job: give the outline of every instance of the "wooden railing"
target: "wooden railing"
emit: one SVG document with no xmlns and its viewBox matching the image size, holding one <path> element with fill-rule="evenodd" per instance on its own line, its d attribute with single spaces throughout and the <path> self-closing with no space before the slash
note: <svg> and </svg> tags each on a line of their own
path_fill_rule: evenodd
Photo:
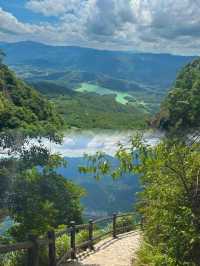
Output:
<svg viewBox="0 0 200 266">
<path fill-rule="evenodd" d="M 63 264 L 67 259 L 76 259 L 77 253 L 81 250 L 88 248 L 93 251 L 94 247 L 94 243 L 106 236 L 112 234 L 112 238 L 117 238 L 118 234 L 124 231 L 128 231 L 133 230 L 133 224 L 128 225 L 120 227 L 117 226 L 117 218 L 124 217 L 133 216 L 133 213 L 119 214 L 121 215 L 113 214 L 112 216 L 95 220 L 91 220 L 86 224 L 77 225 L 72 220 L 70 227 L 56 233 L 53 231 L 49 231 L 46 237 L 42 239 L 37 239 L 36 237 L 32 236 L 29 237 L 29 241 L 14 244 L 4 245 L 0 245 L 0 255 L 7 253 L 19 251 L 27 251 L 27 266 L 39 266 L 39 254 L 40 248 L 45 246 L 48 247 L 48 260 L 49 266 L 59 266 Z M 56 238 L 63 236 L 64 235 L 68 235 L 70 238 L 70 249 L 64 254 L 60 258 L 56 258 Z M 103 233 L 96 237 L 94 235 L 94 227 L 98 224 L 105 223 L 110 221 L 110 230 Z M 80 232 L 80 230 L 88 230 L 88 240 L 78 245 L 76 243 L 76 238 L 77 232 Z"/>
</svg>

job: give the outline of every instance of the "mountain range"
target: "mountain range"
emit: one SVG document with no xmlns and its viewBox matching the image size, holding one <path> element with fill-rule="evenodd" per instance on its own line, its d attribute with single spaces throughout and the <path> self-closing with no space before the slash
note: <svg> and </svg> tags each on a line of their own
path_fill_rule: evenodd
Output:
<svg viewBox="0 0 200 266">
<path fill-rule="evenodd" d="M 86 48 L 67 46 L 51 46 L 35 42 L 25 41 L 27 42 L 11 43 L 0 43 L 0 47 L 6 54 L 6 63 L 17 68 L 20 73 L 20 66 L 26 66 L 35 69 L 37 68 L 45 71 L 61 73 L 67 71 L 90 73 L 90 77 L 91 79 L 95 78 L 95 75 L 104 75 L 111 78 L 119 80 L 124 80 L 141 84 L 148 86 L 156 86 L 166 88 L 170 87 L 172 83 L 175 79 L 176 75 L 180 68 L 195 58 L 194 57 L 165 54 L 135 53 L 128 52 L 112 51 L 98 50 Z"/>
<path fill-rule="evenodd" d="M 195 57 L 165 54 L 136 53 L 132 52 L 112 51 L 98 50 L 87 48 L 68 46 L 51 46 L 35 42 L 25 41 L 27 42 L 9 43 L 0 43 L 0 47 L 6 55 L 4 62 L 15 71 L 19 77 L 23 79 L 49 98 L 54 104 L 62 115 L 67 126 L 79 128 L 107 128 L 112 129 L 121 128 L 129 128 L 133 129 L 145 127 L 150 116 L 159 111 L 160 105 L 166 95 L 168 90 L 172 87 L 178 73 L 182 67 L 193 61 Z"/>
</svg>

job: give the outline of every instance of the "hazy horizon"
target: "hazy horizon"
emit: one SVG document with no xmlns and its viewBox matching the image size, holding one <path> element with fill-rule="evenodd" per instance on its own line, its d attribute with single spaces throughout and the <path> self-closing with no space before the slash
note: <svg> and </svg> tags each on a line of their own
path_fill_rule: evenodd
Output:
<svg viewBox="0 0 200 266">
<path fill-rule="evenodd" d="M 130 51 L 146 53 L 167 53 L 181 55 L 198 55 L 200 42 L 200 5 L 198 1 L 184 0 L 176 0 L 178 1 L 167 0 L 163 1 L 157 0 L 148 1 L 144 0 L 57 0 L 56 3 L 52 0 L 24 0 L 8 1 L 0 0 L 0 41 L 10 42 L 29 41 L 34 41 L 50 45 L 63 46 L 73 46 L 84 47 L 103 50 L 122 51 Z"/>
</svg>

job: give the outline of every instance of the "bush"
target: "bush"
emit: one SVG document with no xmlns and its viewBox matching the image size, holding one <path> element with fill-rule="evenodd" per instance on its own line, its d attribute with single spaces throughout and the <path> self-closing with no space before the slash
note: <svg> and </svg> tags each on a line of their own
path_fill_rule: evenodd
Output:
<svg viewBox="0 0 200 266">
<path fill-rule="evenodd" d="M 131 214 L 130 216 L 128 216 L 118 217 L 116 223 L 117 234 L 128 232 L 134 230 L 136 228 L 133 217 Z M 112 231 L 113 229 L 113 224 L 110 223 L 107 228 L 107 231 Z"/>
<path fill-rule="evenodd" d="M 0 266 L 26 266 L 27 264 L 27 253 L 25 252 L 9 252 L 11 253 L 4 254 L 0 254 Z"/>
<path fill-rule="evenodd" d="M 68 235 L 66 234 L 62 235 L 62 236 L 57 238 L 56 241 L 56 254 L 57 258 L 59 258 L 63 255 L 68 251 L 69 251 L 70 247 L 70 239 Z"/>
<path fill-rule="evenodd" d="M 117 233 L 121 233 L 130 231 L 135 229 L 135 226 L 133 216 L 129 215 L 131 216 L 126 216 L 117 218 L 116 226 L 117 230 Z"/>
<path fill-rule="evenodd" d="M 79 245 L 89 240 L 89 234 L 88 230 L 84 229 L 85 230 L 81 230 L 77 235 L 76 240 L 77 245 Z"/>
<path fill-rule="evenodd" d="M 200 186 L 198 181 L 199 177 L 200 162 L 199 143 L 195 143 L 191 145 L 187 145 L 184 143 L 173 140 L 174 142 L 167 140 L 154 147 L 143 147 L 144 151 L 140 150 L 140 154 L 141 163 L 138 168 L 139 172 L 144 174 L 141 177 L 144 189 L 140 194 L 141 199 L 138 208 L 144 219 L 144 233 L 146 241 L 154 248 L 153 254 L 154 265 L 170 265 L 188 266 L 199 265 L 200 257 L 200 228 L 199 224 L 200 218 Z M 157 256 L 157 250 L 161 255 Z M 162 263 L 161 257 L 165 261 Z"/>
<path fill-rule="evenodd" d="M 146 265 L 151 266 L 175 266 L 177 265 L 175 261 L 171 258 L 166 256 L 167 255 L 163 255 L 159 249 L 160 248 L 156 248 L 145 242 L 143 242 L 143 244 L 137 254 L 137 259 L 136 264 L 134 261 L 134 265 L 137 266 L 142 266 Z M 191 264 L 190 266 L 192 266 Z"/>
</svg>

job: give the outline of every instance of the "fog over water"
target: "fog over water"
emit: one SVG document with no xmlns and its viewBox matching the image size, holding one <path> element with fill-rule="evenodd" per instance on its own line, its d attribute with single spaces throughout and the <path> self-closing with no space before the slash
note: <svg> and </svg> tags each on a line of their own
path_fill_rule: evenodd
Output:
<svg viewBox="0 0 200 266">
<path fill-rule="evenodd" d="M 107 155 L 114 156 L 118 148 L 118 144 L 120 143 L 128 147 L 130 140 L 136 133 L 135 131 L 116 131 L 106 130 L 94 131 L 70 131 L 65 134 L 62 144 L 58 144 L 52 143 L 46 140 L 43 141 L 45 145 L 52 151 L 50 152 L 56 152 L 60 154 L 65 157 L 81 157 L 85 154 L 95 154 L 98 150 L 107 154 Z M 143 138 L 145 142 L 151 145 L 156 145 L 164 135 L 158 131 L 155 132 L 149 131 L 144 133 Z"/>
<path fill-rule="evenodd" d="M 61 173 L 67 178 L 68 174 L 76 179 L 72 181 L 90 190 L 87 196 L 83 201 L 83 204 L 85 208 L 85 213 L 94 213 L 94 210 L 91 201 L 95 201 L 94 195 L 90 191 L 95 189 L 95 195 L 107 189 L 107 187 L 112 181 L 108 179 L 96 183 L 94 180 L 88 177 L 84 178 L 77 172 L 78 166 L 81 161 L 84 154 L 94 154 L 99 151 L 106 153 L 107 155 L 114 156 L 118 148 L 118 144 L 121 143 L 127 147 L 128 147 L 130 140 L 137 133 L 134 131 L 129 131 L 93 130 L 89 130 L 87 131 L 69 131 L 64 134 L 64 138 L 62 144 L 57 144 L 47 141 L 47 139 L 42 139 L 42 144 L 49 148 L 52 153 L 58 153 L 69 160 L 71 164 L 69 164 L 67 169 L 60 169 Z M 126 195 L 127 199 L 127 203 L 123 207 L 129 207 L 128 211 L 132 210 L 132 203 L 134 200 L 134 190 L 137 190 L 137 178 L 133 178 L 133 182 L 128 180 L 132 180 L 132 178 L 127 177 L 126 179 L 117 182 L 113 182 L 112 185 L 119 189 L 120 185 L 128 185 L 128 187 L 132 187 L 127 190 Z M 163 135 L 161 132 L 156 131 L 156 132 L 149 131 L 144 133 L 143 140 L 150 145 L 154 145 L 158 144 Z M 112 190 L 108 192 L 113 196 L 113 201 L 107 202 L 107 206 L 112 206 L 116 202 L 121 201 L 123 190 L 121 192 L 117 191 L 114 195 Z M 2 235 L 6 230 L 12 226 L 12 221 L 7 217 L 3 224 L 0 223 L 0 235 Z M 7 157 L 5 150 L 1 152 L 0 158 Z M 37 140 L 33 140 L 28 146 L 32 144 L 37 144 Z M 101 209 L 97 212 L 102 213 Z M 130 200 L 131 204 L 128 204 Z"/>
</svg>

